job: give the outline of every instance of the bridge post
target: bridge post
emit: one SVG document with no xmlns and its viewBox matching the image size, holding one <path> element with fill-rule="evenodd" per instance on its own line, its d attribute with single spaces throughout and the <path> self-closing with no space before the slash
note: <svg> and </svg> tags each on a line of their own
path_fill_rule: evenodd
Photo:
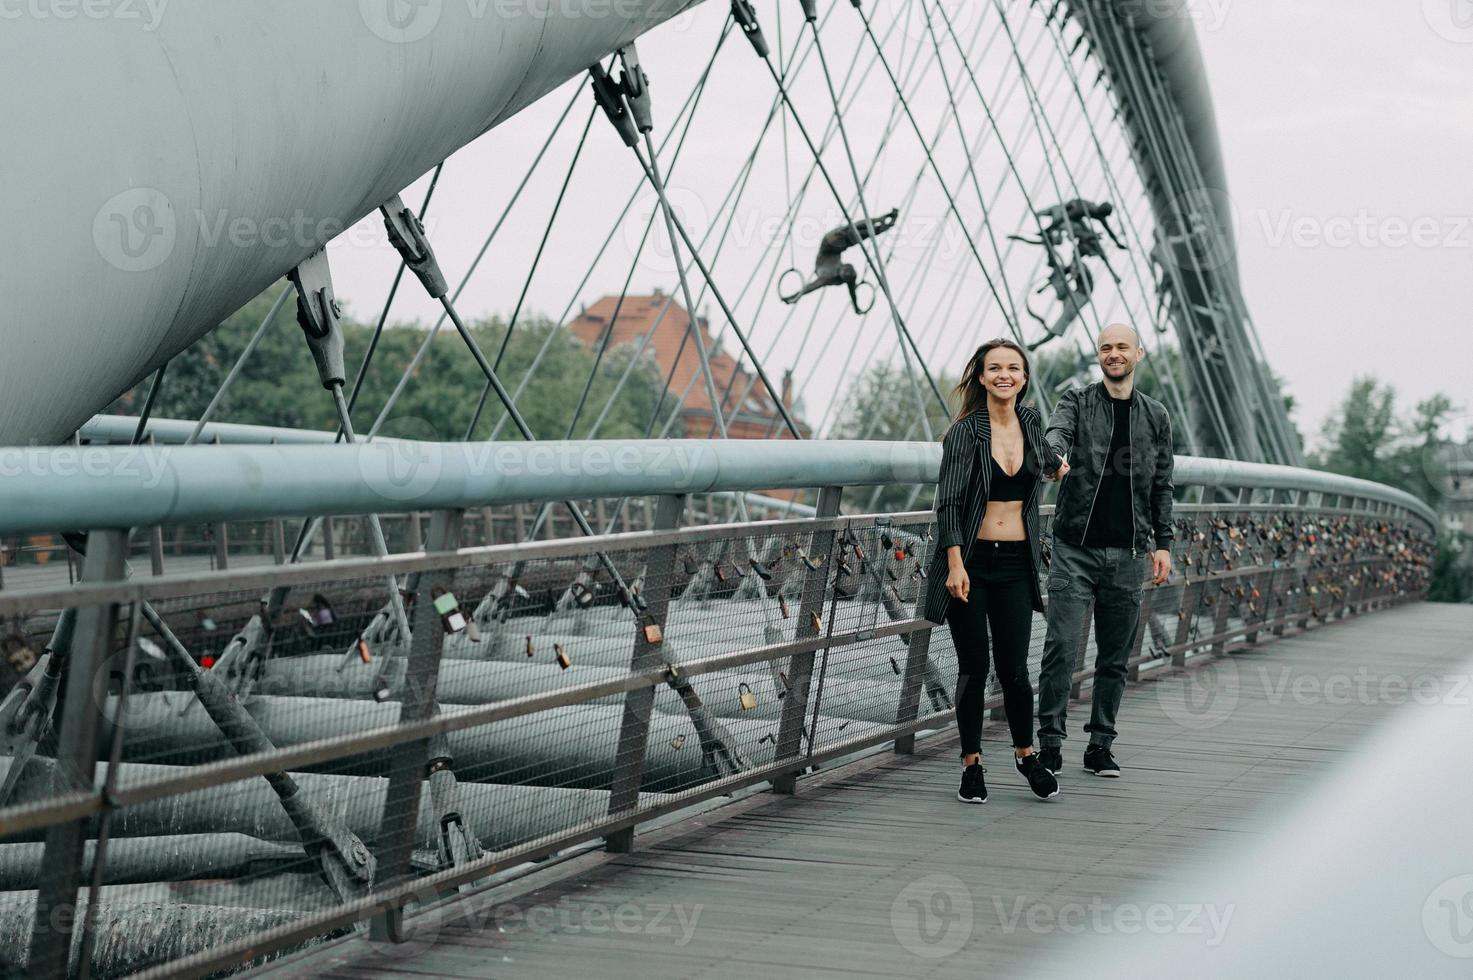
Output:
<svg viewBox="0 0 1473 980">
<path fill-rule="evenodd" d="M 392 887 L 408 875 L 418 821 L 422 789 L 429 761 L 430 739 L 420 739 L 396 745 L 391 751 L 388 782 L 376 848 L 379 887 Z M 419 598 L 414 604 L 411 641 L 404 684 L 399 699 L 401 707 L 398 721 L 400 725 L 430 718 L 436 710 L 436 690 L 445 633 L 439 615 L 428 595 L 436 586 L 451 587 L 454 570 L 435 569 L 420 576 L 414 589 Z M 461 510 L 435 511 L 431 520 L 429 547 L 434 551 L 450 551 L 459 546 L 463 516 Z M 374 939 L 403 942 L 403 906 L 394 903 L 371 922 L 371 933 Z"/>
<path fill-rule="evenodd" d="M 835 564 L 830 560 L 838 529 L 814 530 L 807 544 L 807 553 L 814 566 L 805 570 L 794 640 L 804 640 L 818 635 L 830 571 Z M 800 740 L 806 716 L 815 657 L 815 651 L 793 654 L 789 662 L 787 691 L 784 695 L 774 756 L 778 762 L 798 756 L 800 749 Z M 842 487 L 828 486 L 820 489 L 815 516 L 816 520 L 839 516 Z M 775 776 L 771 783 L 772 792 L 791 795 L 795 792 L 798 768 Z"/>
<path fill-rule="evenodd" d="M 57 734 L 56 770 L 50 791 L 55 795 L 71 792 L 94 792 L 99 733 L 105 700 L 94 696 L 94 679 L 111 653 L 117 628 L 117 603 L 78 609 L 75 630 L 65 665 L 67 682 Z M 77 910 L 78 889 L 82 879 L 88 817 L 51 826 L 46 833 L 26 974 L 35 978 L 67 977 Z M 122 530 L 90 531 L 82 577 L 83 582 L 122 580 L 128 547 L 128 532 Z"/>
<path fill-rule="evenodd" d="M 611 817 L 634 810 L 637 804 L 646 754 L 651 715 L 655 696 L 653 686 L 640 686 L 626 692 L 617 745 L 608 812 Z M 652 548 L 647 556 L 646 586 L 644 590 L 649 614 L 656 623 L 664 624 L 668 610 L 670 589 L 677 548 L 675 543 Z M 658 498 L 652 530 L 673 530 L 678 527 L 688 502 L 688 494 L 665 494 Z M 650 642 L 644 630 L 636 630 L 630 673 L 652 670 L 662 662 L 661 644 Z M 632 851 L 634 828 L 632 824 L 606 835 L 606 851 L 621 853 Z"/>
<path fill-rule="evenodd" d="M 912 632 L 908 637 L 906 665 L 904 670 L 896 721 L 897 726 L 911 723 L 918 717 L 920 696 L 929 660 L 929 645 L 932 628 L 928 626 Z M 914 753 L 915 737 L 914 732 L 907 732 L 897 736 L 892 749 L 895 754 L 907 755 Z M 922 587 L 918 592 L 915 610 L 918 618 L 924 606 L 926 590 Z"/>
</svg>

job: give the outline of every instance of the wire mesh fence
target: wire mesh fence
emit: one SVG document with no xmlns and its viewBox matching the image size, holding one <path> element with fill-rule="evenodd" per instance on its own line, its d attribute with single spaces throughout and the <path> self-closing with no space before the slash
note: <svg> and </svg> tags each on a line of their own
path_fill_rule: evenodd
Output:
<svg viewBox="0 0 1473 980">
<path fill-rule="evenodd" d="M 551 542 L 465 547 L 466 513 L 440 511 L 421 522 L 425 552 L 124 579 L 122 562 L 150 532 L 88 536 L 81 586 L 0 591 L 8 655 L 32 654 L 32 666 L 0 707 L 0 953 L 9 969 L 90 969 L 92 976 L 223 969 L 352 929 L 392 929 L 403 909 L 412 911 L 513 864 L 599 837 L 626 848 L 634 824 L 767 780 L 780 790 L 831 759 L 951 725 L 957 666 L 949 632 L 916 617 L 935 541 L 931 513 L 868 514 L 683 527 Z M 1144 591 L 1132 676 L 1425 593 L 1433 538 L 1421 520 L 1339 499 L 1177 505 L 1174 580 Z M 1075 694 L 1089 687 L 1095 650 L 1087 637 L 1075 673 Z M 1046 623 L 1035 615 L 1028 670 L 1037 675 Z M 988 707 L 1001 713 L 1001 697 L 989 687 Z"/>
</svg>

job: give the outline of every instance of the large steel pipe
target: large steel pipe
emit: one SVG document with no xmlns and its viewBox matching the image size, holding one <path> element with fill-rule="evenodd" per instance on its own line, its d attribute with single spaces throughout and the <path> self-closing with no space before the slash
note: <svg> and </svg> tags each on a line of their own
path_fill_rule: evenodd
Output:
<svg viewBox="0 0 1473 980">
<path fill-rule="evenodd" d="M 456 150 L 600 59 L 698 0 L 575 0 L 548 5 L 449 0 L 410 4 L 389 0 L 252 0 L 248 3 L 15 4 L 0 33 L 0 88 L 11 93 L 0 110 L 0 132 L 5 133 L 6 234 L 0 241 L 6 307 L 0 319 L 0 445 L 55 442 L 318 249 Z"/>
</svg>

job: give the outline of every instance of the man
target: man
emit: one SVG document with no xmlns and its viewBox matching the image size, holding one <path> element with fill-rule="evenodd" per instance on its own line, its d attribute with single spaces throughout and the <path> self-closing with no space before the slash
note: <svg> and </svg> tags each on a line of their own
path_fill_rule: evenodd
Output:
<svg viewBox="0 0 1473 980">
<path fill-rule="evenodd" d="M 1111 753 L 1116 721 L 1138 624 L 1143 585 L 1148 565 L 1153 584 L 1164 584 L 1171 572 L 1173 448 L 1170 420 L 1163 404 L 1134 389 L 1134 372 L 1144 353 L 1137 332 L 1126 324 L 1111 324 L 1099 334 L 1098 355 L 1104 381 L 1065 393 L 1056 407 L 1044 436 L 1070 466 L 1059 491 L 1053 525 L 1052 563 L 1048 583 L 1047 630 L 1039 683 L 1039 724 L 1040 762 L 1055 773 L 1060 771 L 1071 682 L 1091 601 L 1095 608 L 1096 660 L 1088 743 L 1083 762 L 1086 772 L 1117 778 L 1121 772 Z"/>
</svg>

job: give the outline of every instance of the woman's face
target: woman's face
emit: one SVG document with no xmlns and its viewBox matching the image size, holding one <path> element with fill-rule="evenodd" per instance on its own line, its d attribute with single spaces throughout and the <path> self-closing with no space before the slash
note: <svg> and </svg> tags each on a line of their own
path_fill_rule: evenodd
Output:
<svg viewBox="0 0 1473 980">
<path fill-rule="evenodd" d="M 1006 347 L 999 347 L 991 350 L 986 354 L 981 375 L 981 381 L 984 387 L 991 396 L 1000 401 L 1009 401 L 1015 398 L 1027 380 L 1022 358 L 1018 352 Z"/>
</svg>

